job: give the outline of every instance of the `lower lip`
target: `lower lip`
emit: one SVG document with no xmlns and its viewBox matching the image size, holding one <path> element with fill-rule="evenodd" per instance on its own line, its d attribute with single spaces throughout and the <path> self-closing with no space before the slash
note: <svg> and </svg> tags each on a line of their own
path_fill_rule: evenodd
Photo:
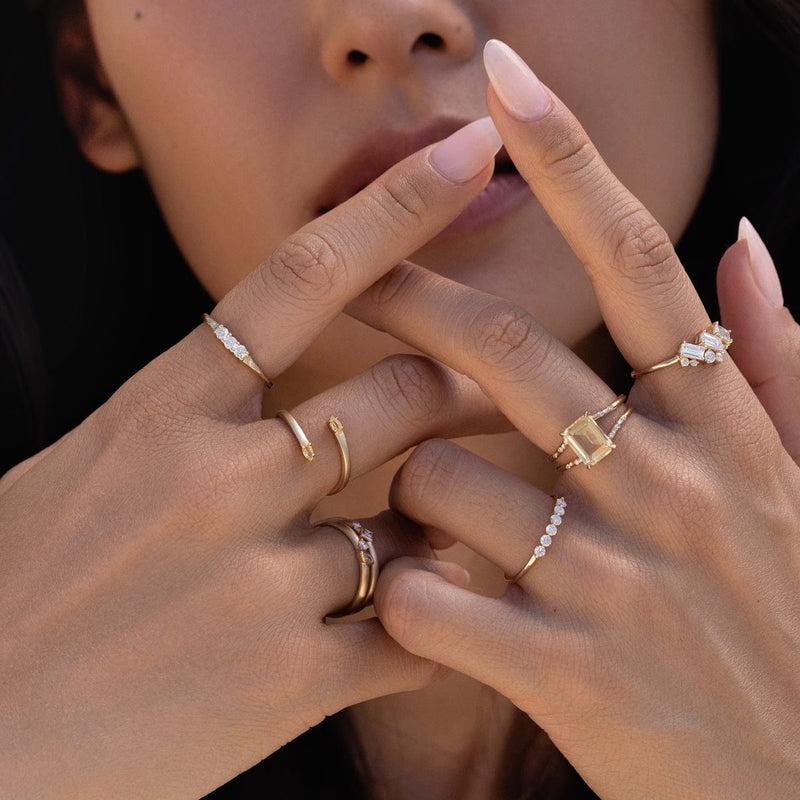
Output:
<svg viewBox="0 0 800 800">
<path fill-rule="evenodd" d="M 436 238 L 446 237 L 452 234 L 463 234 L 477 230 L 510 214 L 532 198 L 531 191 L 524 179 L 517 173 L 496 173 L 484 189 Z"/>
</svg>

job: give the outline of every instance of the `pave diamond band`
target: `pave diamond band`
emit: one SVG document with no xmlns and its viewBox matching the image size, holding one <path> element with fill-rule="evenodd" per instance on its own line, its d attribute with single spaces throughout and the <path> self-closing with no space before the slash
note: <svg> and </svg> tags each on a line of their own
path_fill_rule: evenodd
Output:
<svg viewBox="0 0 800 800">
<path fill-rule="evenodd" d="M 535 562 L 545 556 L 548 548 L 556 535 L 563 520 L 567 505 L 564 497 L 558 497 L 555 501 L 553 511 L 550 517 L 550 521 L 544 529 L 544 534 L 540 535 L 539 543 L 534 549 L 533 553 L 524 566 L 512 577 L 504 575 L 505 579 L 509 584 L 518 582 L 531 568 Z"/>
<path fill-rule="evenodd" d="M 357 588 L 352 600 L 344 607 L 326 616 L 336 618 L 356 613 L 371 604 L 379 572 L 379 567 L 373 543 L 373 533 L 359 522 L 340 517 L 330 517 L 314 523 L 314 527 L 332 527 L 346 536 L 353 546 L 359 567 L 359 575 Z"/>
<path fill-rule="evenodd" d="M 582 463 L 590 469 L 609 454 L 616 447 L 613 440 L 619 430 L 632 413 L 632 407 L 627 407 L 607 434 L 598 425 L 597 420 L 605 416 L 625 402 L 625 395 L 619 395 L 613 402 L 601 410 L 592 414 L 587 412 L 576 420 L 561 433 L 562 442 L 558 449 L 549 457 L 554 463 L 569 446 L 577 457 L 569 462 L 555 465 L 558 471 L 568 470 Z"/>
<path fill-rule="evenodd" d="M 719 322 L 715 322 L 699 333 L 693 343 L 684 341 L 680 346 L 677 354 L 672 357 L 647 368 L 632 371 L 631 376 L 635 378 L 679 363 L 681 367 L 695 367 L 701 364 L 712 364 L 721 363 L 724 359 L 724 354 L 733 341 L 731 331 L 721 326 Z"/>
<path fill-rule="evenodd" d="M 228 328 L 215 320 L 207 314 L 203 314 L 203 318 L 212 330 L 217 338 L 228 351 L 262 378 L 266 384 L 267 388 L 271 388 L 273 385 L 272 381 L 265 375 L 252 358 L 244 345 L 240 343 L 236 337 L 232 334 Z"/>
</svg>

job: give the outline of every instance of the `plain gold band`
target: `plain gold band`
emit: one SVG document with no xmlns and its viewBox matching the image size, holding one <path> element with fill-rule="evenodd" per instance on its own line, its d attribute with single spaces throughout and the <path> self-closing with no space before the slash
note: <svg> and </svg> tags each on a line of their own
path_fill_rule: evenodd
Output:
<svg viewBox="0 0 800 800">
<path fill-rule="evenodd" d="M 351 472 L 351 465 L 348 445 L 342 424 L 338 418 L 332 415 L 329 419 L 328 426 L 335 438 L 340 452 L 340 456 L 341 470 L 339 480 L 332 490 L 328 492 L 328 496 L 333 495 L 343 490 L 349 481 Z"/>
<path fill-rule="evenodd" d="M 221 343 L 233 356 L 239 360 L 262 378 L 268 388 L 272 388 L 273 383 L 262 371 L 252 358 L 247 350 L 230 331 L 228 328 L 215 320 L 207 314 L 203 314 L 203 318 L 206 323 L 212 330 L 217 338 Z"/>
<path fill-rule="evenodd" d="M 372 533 L 359 524 L 342 517 L 330 517 L 314 523 L 314 527 L 321 527 L 325 526 L 334 528 L 346 536 L 353 546 L 358 560 L 359 568 L 359 576 L 357 588 L 353 598 L 348 605 L 337 611 L 326 616 L 336 618 L 356 613 L 372 603 L 375 588 L 377 581 L 379 569 L 377 558 L 372 541 Z M 361 533 L 355 529 L 356 524 Z"/>
<path fill-rule="evenodd" d="M 631 373 L 631 377 L 635 378 L 673 365 L 680 361 L 681 356 L 679 354 L 668 359 L 646 368 L 639 370 L 633 370 Z"/>
<path fill-rule="evenodd" d="M 280 410 L 275 415 L 286 423 L 297 440 L 300 446 L 304 458 L 310 462 L 314 460 L 314 451 L 312 446 L 305 433 L 295 418 L 287 411 Z"/>
</svg>

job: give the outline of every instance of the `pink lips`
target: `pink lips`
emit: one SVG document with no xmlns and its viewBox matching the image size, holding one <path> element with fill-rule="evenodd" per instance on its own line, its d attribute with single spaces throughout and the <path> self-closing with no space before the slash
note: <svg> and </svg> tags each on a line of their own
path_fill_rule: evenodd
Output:
<svg viewBox="0 0 800 800">
<path fill-rule="evenodd" d="M 466 124 L 469 120 L 441 116 L 417 131 L 402 131 L 386 129 L 375 131 L 352 150 L 331 173 L 322 188 L 316 207 L 316 213 L 321 214 L 347 200 L 389 168 L 407 156 L 431 143 L 441 140 Z M 511 212 L 531 198 L 531 193 L 526 183 L 516 171 L 504 147 L 497 155 L 495 174 L 482 192 L 436 238 L 465 233 L 479 228 Z"/>
<path fill-rule="evenodd" d="M 516 172 L 495 172 L 489 183 L 477 197 L 462 211 L 460 215 L 439 234 L 436 239 L 445 238 L 452 235 L 470 232 L 490 223 L 512 212 L 532 198 L 531 191 L 524 179 Z"/>
</svg>

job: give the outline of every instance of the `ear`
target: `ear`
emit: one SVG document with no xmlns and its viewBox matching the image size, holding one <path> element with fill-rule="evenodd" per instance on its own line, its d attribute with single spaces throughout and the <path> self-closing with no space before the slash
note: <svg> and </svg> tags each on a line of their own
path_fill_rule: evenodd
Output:
<svg viewBox="0 0 800 800">
<path fill-rule="evenodd" d="M 55 36 L 53 58 L 55 78 L 63 114 L 82 152 L 89 161 L 102 170 L 115 173 L 125 172 L 140 166 L 139 154 L 128 122 L 113 93 L 96 51 L 88 18 L 80 2 L 79 10 L 65 15 Z"/>
</svg>

